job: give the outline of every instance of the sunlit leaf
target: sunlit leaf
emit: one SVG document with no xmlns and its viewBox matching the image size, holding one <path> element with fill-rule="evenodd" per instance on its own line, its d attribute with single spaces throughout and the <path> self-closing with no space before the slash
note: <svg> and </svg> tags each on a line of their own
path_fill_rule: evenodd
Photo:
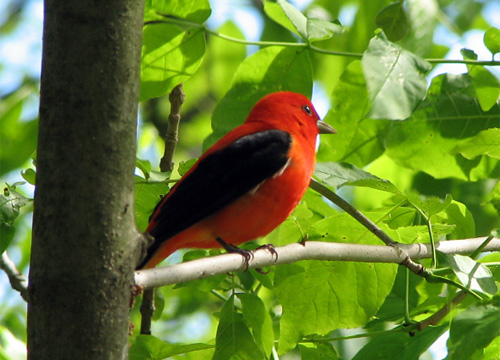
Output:
<svg viewBox="0 0 500 360">
<path fill-rule="evenodd" d="M 210 4 L 208 0 L 171 0 L 167 1 L 161 0 L 145 0 L 145 12 L 147 13 L 151 10 L 164 16 L 170 16 L 195 22 L 201 24 L 207 20 L 211 13 Z"/>
<path fill-rule="evenodd" d="M 468 159 L 473 159 L 478 156 L 482 155 L 486 155 L 495 158 L 500 159 L 500 128 L 491 128 L 480 132 L 472 138 L 459 142 L 455 148 L 454 151 L 461 154 Z"/>
<path fill-rule="evenodd" d="M 426 94 L 427 82 L 425 75 L 431 68 L 430 64 L 421 58 L 388 41 L 382 32 L 371 40 L 362 58 L 363 70 L 372 105 L 369 117 L 376 119 L 402 120 L 409 118 L 415 109 L 422 101 Z"/>
<path fill-rule="evenodd" d="M 500 52 L 500 29 L 496 28 L 490 28 L 485 32 L 483 40 L 485 45 L 488 49 L 493 55 Z"/>
<path fill-rule="evenodd" d="M 316 166 L 315 176 L 324 183 L 337 188 L 347 185 L 368 187 L 397 194 L 402 194 L 389 180 L 381 179 L 353 165 L 345 163 L 326 162 L 324 163 L 317 163 Z"/>
<path fill-rule="evenodd" d="M 468 65 L 469 73 L 471 77 L 480 106 L 483 111 L 488 111 L 496 104 L 499 99 L 500 93 L 500 84 L 498 79 L 487 69 L 482 66 L 478 65 Z"/>
<path fill-rule="evenodd" d="M 341 25 L 335 22 L 332 22 L 321 19 L 309 18 L 305 16 L 297 9 L 287 1 L 281 0 L 276 1 L 278 2 L 264 1 L 264 10 L 268 16 L 279 24 L 298 35 L 306 41 L 316 41 L 329 39 L 336 34 L 342 33 L 343 30 Z"/>
<path fill-rule="evenodd" d="M 187 31 L 175 25 L 163 23 L 154 23 L 145 26 L 143 33 L 143 43 L 141 59 L 141 87 L 140 100 L 144 100 L 168 94 L 173 88 L 193 75 L 200 65 L 205 51 L 205 38 L 204 31 L 199 28 L 194 28 Z"/>
<path fill-rule="evenodd" d="M 368 95 L 360 61 L 353 61 L 345 70 L 333 91 L 331 100 L 332 105 L 325 119 L 329 123 L 337 130 L 339 135 L 326 136 L 322 137 L 317 157 L 319 161 L 325 162 L 330 161 L 341 161 L 351 163 L 359 167 L 366 165 L 381 155 L 384 151 L 383 138 L 379 135 L 387 132 L 389 121 L 365 119 L 369 106 Z"/>
<path fill-rule="evenodd" d="M 484 161 L 480 159 L 468 160 L 454 150 L 458 142 L 472 138 L 484 130 L 492 128 L 500 128 L 500 107 L 497 103 L 487 112 L 482 111 L 477 99 L 474 95 L 475 91 L 468 75 L 458 75 L 444 74 L 434 78 L 426 99 L 415 113 L 407 121 L 391 123 L 391 128 L 386 139 L 387 155 L 400 164 L 409 168 L 423 171 L 437 178 L 454 177 L 465 180 L 483 178 L 495 175 L 495 168 L 497 161 Z"/>
<path fill-rule="evenodd" d="M 476 292 L 488 295 L 494 295 L 498 290 L 490 270 L 484 265 L 467 256 L 457 255 L 451 255 L 439 253 L 439 261 L 440 265 L 450 267 L 462 284 L 465 287 Z"/>
</svg>

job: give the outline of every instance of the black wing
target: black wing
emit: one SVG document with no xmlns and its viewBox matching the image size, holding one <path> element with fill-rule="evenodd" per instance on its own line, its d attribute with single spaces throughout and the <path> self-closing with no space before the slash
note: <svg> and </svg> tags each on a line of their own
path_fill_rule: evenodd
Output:
<svg viewBox="0 0 500 360">
<path fill-rule="evenodd" d="M 251 190 L 278 172 L 288 161 L 288 154 L 292 141 L 291 135 L 286 132 L 278 130 L 268 130 L 244 136 L 228 146 L 205 157 L 191 173 L 176 186 L 173 193 L 161 204 L 160 209 L 154 220 L 158 224 L 149 232 L 155 239 L 155 243 L 149 248 L 147 257 L 142 263 L 146 263 L 162 242 L 170 238 L 198 222 L 220 210 Z"/>
</svg>

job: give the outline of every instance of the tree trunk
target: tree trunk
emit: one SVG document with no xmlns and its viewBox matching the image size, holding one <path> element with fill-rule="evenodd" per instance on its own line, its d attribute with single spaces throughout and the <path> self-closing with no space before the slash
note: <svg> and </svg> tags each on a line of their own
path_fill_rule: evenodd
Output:
<svg viewBox="0 0 500 360">
<path fill-rule="evenodd" d="M 135 227 L 134 214 L 134 173 L 136 144 L 136 126 L 144 1 L 128 0 L 93 1 L 71 0 L 45 0 L 40 115 L 33 236 L 29 282 L 30 301 L 28 308 L 28 350 L 30 359 L 119 359 L 127 357 L 129 304 L 133 285 L 133 272 L 139 256 L 139 234 Z"/>
</svg>

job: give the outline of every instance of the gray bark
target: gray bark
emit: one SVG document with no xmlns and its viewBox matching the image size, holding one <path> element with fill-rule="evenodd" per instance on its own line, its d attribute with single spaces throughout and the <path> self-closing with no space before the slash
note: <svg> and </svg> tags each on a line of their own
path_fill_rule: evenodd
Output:
<svg viewBox="0 0 500 360">
<path fill-rule="evenodd" d="M 136 126 L 143 13 L 143 0 L 84 1 L 80 0 L 45 0 L 40 115 L 32 249 L 29 279 L 28 334 L 29 359 L 118 359 L 127 357 L 129 314 L 134 269 L 140 255 L 140 235 L 134 225 L 134 173 L 136 145 Z"/>
</svg>

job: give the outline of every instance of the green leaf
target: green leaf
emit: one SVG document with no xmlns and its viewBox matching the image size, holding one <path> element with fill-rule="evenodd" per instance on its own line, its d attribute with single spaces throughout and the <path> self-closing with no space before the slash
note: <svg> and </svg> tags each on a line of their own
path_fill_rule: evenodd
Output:
<svg viewBox="0 0 500 360">
<path fill-rule="evenodd" d="M 463 286 L 475 292 L 487 295 L 494 295 L 498 290 L 490 270 L 484 265 L 476 261 L 469 257 L 460 255 L 449 255 L 438 252 L 439 256 L 438 255 L 439 262 L 441 266 L 447 266 L 451 268 Z"/>
<path fill-rule="evenodd" d="M 478 56 L 473 50 L 465 48 L 463 48 L 459 50 L 464 59 L 475 60 L 477 60 Z"/>
<path fill-rule="evenodd" d="M 221 312 L 220 321 L 217 329 L 215 353 L 212 360 L 231 360 L 229 359 L 253 360 L 266 359 L 265 355 L 256 343 L 250 331 L 241 314 L 237 312 L 234 306 L 234 294 L 225 304 Z"/>
<path fill-rule="evenodd" d="M 242 123 L 256 102 L 264 96 L 273 92 L 286 90 L 301 93 L 310 97 L 312 92 L 312 74 L 308 54 L 305 49 L 300 50 L 275 46 L 271 46 L 260 50 L 241 63 L 234 77 L 232 88 L 217 105 L 212 116 L 212 127 L 214 132 L 204 143 L 205 150 L 223 135 Z"/>
<path fill-rule="evenodd" d="M 199 159 L 195 158 L 187 161 L 183 161 L 179 162 L 178 171 L 180 176 L 184 176 L 191 168 L 196 162 Z"/>
<path fill-rule="evenodd" d="M 436 223 L 455 225 L 453 232 L 451 232 L 451 239 L 462 239 L 473 238 L 476 234 L 476 228 L 473 216 L 464 204 L 458 202 L 453 200 L 451 204 L 433 218 L 433 224 L 438 224 Z"/>
<path fill-rule="evenodd" d="M 167 1 L 159 0 L 146 0 L 145 6 L 146 12 L 153 11 L 165 15 L 187 20 L 201 24 L 205 22 L 209 17 L 211 13 L 210 4 L 208 0 L 171 0 Z"/>
<path fill-rule="evenodd" d="M 233 80 L 234 75 L 239 65 L 246 57 L 246 48 L 240 44 L 227 41 L 218 37 L 211 37 L 207 50 L 207 60 L 210 61 L 209 74 L 210 89 L 216 93 L 218 99 L 222 98 L 224 94 L 228 91 Z M 233 22 L 229 21 L 220 27 L 217 31 L 225 35 L 244 40 L 244 36 L 239 28 Z"/>
<path fill-rule="evenodd" d="M 494 207 L 500 217 L 500 180 L 493 188 L 491 194 L 491 198 L 490 202 L 493 207 Z"/>
<path fill-rule="evenodd" d="M 447 330 L 447 325 L 436 327 L 429 327 L 422 331 L 417 332 L 414 337 L 405 332 L 388 332 L 384 334 L 376 336 L 370 338 L 370 342 L 357 353 L 353 360 L 405 360 L 418 360 L 425 351 Z"/>
<path fill-rule="evenodd" d="M 475 352 L 485 348 L 497 337 L 500 336 L 500 308 L 499 299 L 497 297 L 492 303 L 480 304 L 473 304 L 454 317 L 451 322 L 449 339 L 447 343 L 448 353 L 446 360 L 469 360 Z"/>
<path fill-rule="evenodd" d="M 406 301 L 409 303 L 409 310 L 411 311 L 418 303 L 419 298 L 415 288 L 417 284 L 421 282 L 423 279 L 417 276 L 410 275 L 409 295 L 408 300 L 406 300 L 406 276 L 408 269 L 403 267 L 399 267 L 395 281 L 392 290 L 377 313 L 376 318 L 382 321 L 387 321 L 400 322 L 404 317 L 404 312 Z"/>
<path fill-rule="evenodd" d="M 363 55 L 362 62 L 364 72 L 372 106 L 369 117 L 377 119 L 403 120 L 409 118 L 415 109 L 422 101 L 426 95 L 427 85 L 425 74 L 431 69 L 431 65 L 421 58 L 388 41 L 382 32 L 371 40 L 367 49 Z"/>
<path fill-rule="evenodd" d="M 332 186 L 335 188 L 339 188 L 346 185 L 367 187 L 397 194 L 402 194 L 389 180 L 381 179 L 372 174 L 360 169 L 353 165 L 345 163 L 326 162 L 316 164 L 315 176 L 325 184 Z"/>
<path fill-rule="evenodd" d="M 274 21 L 287 29 L 304 38 L 297 28 L 297 27 L 301 29 L 304 34 L 306 33 L 306 19 L 304 15 L 298 10 L 290 4 L 283 1 L 277 2 L 266 0 L 264 2 L 264 10 L 267 15 Z M 295 22 L 295 23 L 290 19 L 290 15 Z M 285 11 L 285 8 L 288 12 L 288 15 Z"/>
<path fill-rule="evenodd" d="M 136 166 L 143 174 L 145 179 L 149 179 L 151 170 L 151 163 L 149 162 L 151 161 L 138 159 L 136 157 Z"/>
<path fill-rule="evenodd" d="M 175 25 L 163 23 L 153 23 L 145 26 L 143 33 L 143 42 L 141 60 L 141 81 L 140 100 L 142 101 L 167 94 L 177 85 L 192 76 L 201 64 L 205 51 L 205 38 L 204 31 L 199 28 L 193 28 L 186 31 Z"/>
<path fill-rule="evenodd" d="M 129 360 L 159 360 L 168 358 L 173 356 L 201 350 L 211 349 L 215 346 L 208 344 L 196 343 L 187 345 L 181 344 L 170 344 L 162 341 L 154 336 L 148 335 L 138 335 L 129 350 Z"/>
<path fill-rule="evenodd" d="M 485 33 L 483 39 L 485 45 L 488 49 L 493 55 L 500 52 L 500 29 L 496 28 L 489 28 Z"/>
<path fill-rule="evenodd" d="M 350 63 L 342 74 L 332 93 L 331 101 L 332 105 L 324 121 L 333 125 L 340 135 L 322 136 L 317 156 L 318 161 L 342 161 L 354 164 L 359 167 L 365 166 L 381 155 L 384 151 L 383 137 L 381 135 L 387 132 L 389 121 L 376 121 L 365 118 L 369 105 L 368 95 L 360 61 L 355 61 Z"/>
<path fill-rule="evenodd" d="M 437 197 L 427 197 L 415 194 L 408 194 L 407 197 L 411 204 L 423 212 L 429 217 L 437 214 L 443 211 L 449 207 L 453 199 L 452 199 L 451 195 L 447 194 L 444 200 Z"/>
<path fill-rule="evenodd" d="M 278 0 L 277 3 L 269 1 L 264 1 L 264 10 L 268 16 L 279 24 L 298 35 L 306 41 L 316 41 L 329 39 L 335 35 L 343 32 L 342 26 L 335 22 L 326 21 L 322 19 L 308 18 L 292 5 L 284 0 Z"/>
<path fill-rule="evenodd" d="M 146 24 L 143 30 L 143 42 L 141 60 L 141 81 L 140 100 L 142 101 L 167 94 L 176 86 L 186 80 L 194 74 L 202 62 L 205 51 L 205 36 L 202 24 L 207 20 L 211 13 L 209 0 L 174 0 L 170 1 L 152 0 L 147 0 L 145 10 Z M 175 19 L 179 19 L 176 23 L 180 26 L 166 23 Z"/>
<path fill-rule="evenodd" d="M 496 105 L 487 112 L 482 111 L 477 99 L 469 76 L 465 74 L 459 75 L 443 74 L 434 78 L 426 99 L 409 120 L 401 122 L 391 122 L 391 128 L 386 138 L 387 155 L 399 164 L 408 168 L 423 171 L 436 178 L 454 177 L 466 180 L 474 180 L 495 176 L 495 167 L 498 162 L 494 161 L 490 158 L 469 160 L 454 151 L 459 141 L 468 139 L 473 137 L 483 130 L 491 128 L 500 128 L 500 105 Z"/>
<path fill-rule="evenodd" d="M 388 39 L 393 42 L 399 41 L 407 35 L 409 31 L 409 25 L 407 16 L 405 10 L 403 6 L 403 1 L 395 2 L 382 9 L 378 14 L 375 21 L 378 27 L 382 28 Z"/>
<path fill-rule="evenodd" d="M 491 109 L 497 102 L 499 98 L 500 94 L 500 84 L 498 79 L 488 70 L 482 66 L 476 65 L 468 66 L 468 67 L 472 82 L 475 88 L 476 95 L 479 101 L 480 106 L 483 111 L 487 111 Z"/>
<path fill-rule="evenodd" d="M 307 18 L 307 40 L 311 42 L 325 40 L 332 38 L 334 35 L 343 33 L 343 28 L 340 24 L 336 22 L 332 22 L 321 19 Z"/>
<path fill-rule="evenodd" d="M 280 335 L 279 352 L 283 353 L 295 347 L 297 342 L 305 335 L 312 334 L 325 335 L 338 328 L 363 326 L 378 310 L 391 290 L 396 274 L 397 266 L 393 264 L 317 261 L 302 261 L 294 264 L 279 266 L 276 270 L 275 279 L 276 296 L 283 309 L 280 325 Z M 311 240 L 329 241 L 364 244 L 381 244 L 379 240 L 349 215 L 343 213 L 329 217 L 314 224 L 309 236 Z M 380 224 L 384 231 L 392 231 L 384 224 Z"/>
<path fill-rule="evenodd" d="M 148 181 L 143 180 L 142 178 L 136 177 L 135 192 L 135 211 L 136 223 L 139 230 L 143 231 L 146 229 L 149 222 L 149 218 L 158 202 L 161 200 L 161 197 L 168 193 L 169 189 L 168 185 L 164 182 Z"/>
<path fill-rule="evenodd" d="M 304 344 L 300 344 L 299 348 L 301 356 L 300 359 L 305 360 L 335 360 L 339 359 L 339 358 L 331 343 L 326 343 Z"/>
<path fill-rule="evenodd" d="M 38 127 L 38 121 L 34 120 L 30 121 L 20 121 L 20 119 L 24 104 L 28 97 L 33 94 L 33 90 L 28 86 L 24 86 L 8 96 L 2 97 L 0 103 L 0 132 L 1 136 L 0 147 L 0 175 L 1 175 L 20 167 L 25 163 L 36 148 Z"/>
<path fill-rule="evenodd" d="M 500 160 L 500 128 L 491 128 L 480 132 L 472 138 L 460 141 L 453 150 L 455 153 L 459 153 L 468 159 L 475 159 L 477 156 L 486 155 Z"/>
<path fill-rule="evenodd" d="M 21 172 L 21 175 L 29 184 L 34 185 L 36 184 L 36 172 L 34 169 L 30 168 L 27 169 Z"/>
<path fill-rule="evenodd" d="M 30 203 L 31 200 L 22 195 L 15 190 L 15 186 L 11 186 L 7 184 L 0 196 L 0 254 L 8 247 L 14 236 L 15 232 L 15 228 L 14 223 L 20 212 L 20 208 L 25 206 Z"/>
<path fill-rule="evenodd" d="M 247 294 L 241 293 L 236 295 L 240 299 L 242 306 L 242 314 L 245 321 L 249 326 L 252 331 L 255 342 L 266 356 L 266 358 L 269 358 L 274 344 L 274 336 L 271 317 L 262 300 L 257 296 L 253 294 Z"/>
</svg>

